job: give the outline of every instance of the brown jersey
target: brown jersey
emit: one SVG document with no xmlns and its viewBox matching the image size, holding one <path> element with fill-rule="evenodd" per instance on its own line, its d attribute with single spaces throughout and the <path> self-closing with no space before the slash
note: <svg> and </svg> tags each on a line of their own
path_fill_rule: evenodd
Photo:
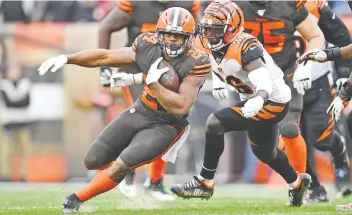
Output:
<svg viewBox="0 0 352 215">
<path fill-rule="evenodd" d="M 182 84 L 183 79 L 189 76 L 205 77 L 211 70 L 211 66 L 210 61 L 208 57 L 205 53 L 192 48 L 185 53 L 173 59 L 170 63 L 178 74 L 179 76 L 180 84 Z M 136 61 L 137 65 L 146 76 L 151 65 L 159 58 L 163 56 L 163 54 L 157 39 L 156 34 L 152 33 L 143 33 L 137 37 L 132 47 L 136 52 Z M 166 112 L 159 102 L 153 91 L 146 85 L 140 99 L 143 104 L 149 108 L 152 114 L 164 121 L 166 120 L 169 121 L 176 122 L 183 125 L 188 122 L 184 119 L 179 118 L 173 115 L 167 114 Z"/>
<path fill-rule="evenodd" d="M 245 32 L 249 33 L 258 38 L 263 45 L 266 51 L 272 56 L 274 60 L 283 71 L 285 74 L 292 73 L 296 67 L 296 50 L 294 42 L 294 32 L 296 31 L 296 27 L 308 16 L 308 12 L 304 5 L 306 1 L 269 1 L 264 4 L 259 4 L 253 1 L 239 1 L 235 3 L 240 6 L 243 11 L 245 19 Z"/>
<path fill-rule="evenodd" d="M 127 46 L 131 46 L 133 42 L 138 35 L 142 33 L 151 32 L 156 32 L 156 24 L 159 18 L 160 14 L 167 9 L 171 7 L 181 7 L 187 10 L 194 16 L 200 11 L 200 5 L 199 1 L 167 1 L 163 2 L 159 1 L 139 1 L 121 0 L 117 2 L 117 7 L 124 11 L 132 15 L 132 21 L 127 28 L 128 34 L 128 39 Z"/>
</svg>

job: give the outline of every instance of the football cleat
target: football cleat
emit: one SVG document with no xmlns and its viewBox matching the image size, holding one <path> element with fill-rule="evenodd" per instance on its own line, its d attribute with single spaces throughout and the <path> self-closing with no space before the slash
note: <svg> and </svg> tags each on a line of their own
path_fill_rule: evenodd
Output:
<svg viewBox="0 0 352 215">
<path fill-rule="evenodd" d="M 156 182 L 153 183 L 148 177 L 144 184 L 145 188 L 145 191 L 150 194 L 153 198 L 159 201 L 173 201 L 174 199 L 174 197 L 165 191 L 163 182 L 163 178 L 162 178 Z"/>
<path fill-rule="evenodd" d="M 305 173 L 302 173 L 298 175 L 301 179 L 300 183 L 297 188 L 293 189 L 294 190 L 289 190 L 289 197 L 291 197 L 290 204 L 290 206 L 299 207 L 303 204 L 303 199 L 309 185 L 311 181 L 311 177 L 310 175 Z"/>
<path fill-rule="evenodd" d="M 79 200 L 79 198 L 74 193 L 65 198 L 65 200 L 63 204 L 62 212 L 65 213 L 77 213 L 79 209 L 83 202 L 84 201 Z"/>
<path fill-rule="evenodd" d="M 210 186 L 205 183 L 205 180 L 200 180 L 198 177 L 194 176 L 192 181 L 186 183 L 182 185 L 175 185 L 171 187 L 171 191 L 177 196 L 185 199 L 194 198 L 208 199 L 212 197 L 214 190 L 215 182 Z"/>
<path fill-rule="evenodd" d="M 307 204 L 313 203 L 315 202 L 322 203 L 327 202 L 329 201 L 327 197 L 327 193 L 324 187 L 322 186 L 317 186 L 319 187 L 312 188 L 308 188 L 307 193 L 306 192 L 304 203 Z"/>
</svg>

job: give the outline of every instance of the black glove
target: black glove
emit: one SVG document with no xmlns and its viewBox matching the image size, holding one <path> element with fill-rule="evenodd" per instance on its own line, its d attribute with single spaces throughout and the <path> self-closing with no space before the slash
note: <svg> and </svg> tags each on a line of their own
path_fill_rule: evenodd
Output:
<svg viewBox="0 0 352 215">
<path fill-rule="evenodd" d="M 327 60 L 330 61 L 336 61 L 341 59 L 341 52 L 339 47 L 334 47 L 330 48 L 323 50 L 327 55 Z"/>
</svg>

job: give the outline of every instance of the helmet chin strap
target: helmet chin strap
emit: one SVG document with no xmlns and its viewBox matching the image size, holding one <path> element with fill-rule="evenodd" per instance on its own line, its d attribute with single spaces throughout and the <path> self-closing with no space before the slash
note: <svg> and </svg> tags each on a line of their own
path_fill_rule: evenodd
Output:
<svg viewBox="0 0 352 215">
<path fill-rule="evenodd" d="M 226 45 L 223 43 L 223 39 L 221 39 L 218 44 L 213 45 L 208 42 L 208 46 L 211 50 L 216 51 L 217 51 L 224 47 Z"/>
</svg>

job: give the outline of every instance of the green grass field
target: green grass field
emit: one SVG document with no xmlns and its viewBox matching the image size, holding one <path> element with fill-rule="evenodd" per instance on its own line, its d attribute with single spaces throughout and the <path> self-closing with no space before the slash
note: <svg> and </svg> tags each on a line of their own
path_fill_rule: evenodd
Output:
<svg viewBox="0 0 352 215">
<path fill-rule="evenodd" d="M 178 199 L 173 202 L 162 203 L 152 200 L 140 187 L 138 198 L 131 200 L 124 198 L 117 189 L 93 199 L 82 206 L 82 211 L 90 214 L 109 215 L 127 214 L 130 215 L 178 215 L 182 214 L 195 215 L 208 215 L 251 214 L 348 214 L 352 212 L 345 212 L 336 210 L 336 205 L 352 202 L 352 197 L 335 200 L 332 186 L 328 186 L 329 196 L 331 200 L 328 204 L 316 204 L 303 206 L 299 208 L 292 208 L 286 205 L 288 201 L 287 191 L 285 187 L 277 188 L 269 188 L 264 185 L 250 185 L 236 184 L 234 185 L 221 185 L 217 186 L 214 197 L 208 201 L 204 200 L 186 200 Z M 61 214 L 61 207 L 64 197 L 82 186 L 84 184 L 33 184 L 11 183 L 0 183 L 0 214 L 9 215 L 48 215 Z"/>
</svg>

